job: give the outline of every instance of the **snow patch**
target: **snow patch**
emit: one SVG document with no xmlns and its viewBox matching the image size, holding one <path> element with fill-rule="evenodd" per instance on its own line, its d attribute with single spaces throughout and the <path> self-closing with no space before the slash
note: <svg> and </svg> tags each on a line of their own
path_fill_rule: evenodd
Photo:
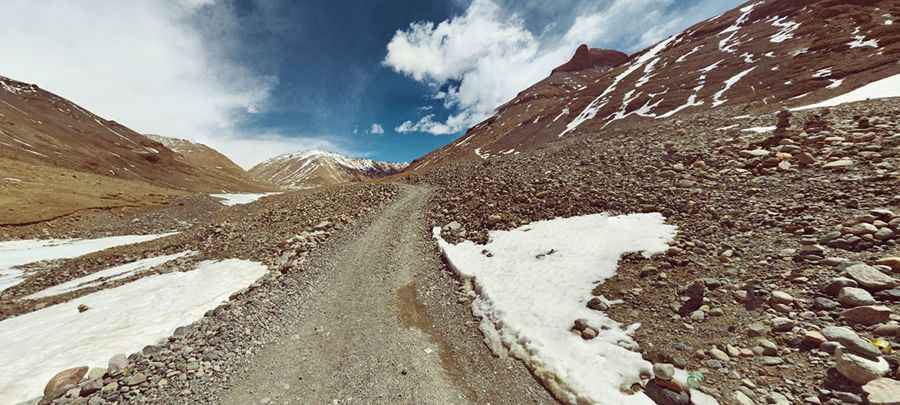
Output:
<svg viewBox="0 0 900 405">
<path fill-rule="evenodd" d="M 874 48 L 878 48 L 879 44 L 877 39 L 868 39 L 868 41 L 864 35 L 855 35 L 853 41 L 849 42 L 848 44 L 851 49 L 869 47 Z"/>
<path fill-rule="evenodd" d="M 282 194 L 277 192 L 270 193 L 234 193 L 210 194 L 210 196 L 221 200 L 220 203 L 226 206 L 231 206 L 249 204 L 254 202 L 264 197 L 273 195 Z"/>
<path fill-rule="evenodd" d="M 620 82 L 652 60 L 661 52 L 667 48 L 679 36 L 675 35 L 659 43 L 639 57 L 621 73 L 615 77 L 612 83 L 606 88 L 604 92 L 593 100 L 580 114 L 567 124 L 566 129 L 557 136 L 561 137 L 574 130 L 583 123 L 594 118 L 600 110 L 610 101 L 608 96 L 616 90 L 617 86 Z"/>
<path fill-rule="evenodd" d="M 756 127 L 746 128 L 741 130 L 742 132 L 761 133 L 765 133 L 774 131 L 777 128 L 774 126 L 768 126 L 764 127 Z"/>
<path fill-rule="evenodd" d="M 815 72 L 812 76 L 814 78 L 822 78 L 831 76 L 832 72 L 832 67 L 827 68 L 821 69 Z"/>
<path fill-rule="evenodd" d="M 12 318 L 0 321 L 0 364 L 4 365 L 0 371 L 0 403 L 18 403 L 39 396 L 46 382 L 60 370 L 79 366 L 106 367 L 108 359 L 117 353 L 131 353 L 167 338 L 178 327 L 188 325 L 201 318 L 203 314 L 225 302 L 231 294 L 253 283 L 267 272 L 267 268 L 259 263 L 233 259 L 231 260 L 202 262 L 195 271 L 175 272 L 143 278 L 132 283 L 87 295 L 78 299 Z M 77 308 L 82 303 L 90 309 L 80 314 Z"/>
<path fill-rule="evenodd" d="M 772 23 L 773 26 L 781 28 L 778 32 L 770 37 L 770 42 L 775 43 L 781 43 L 789 39 L 794 38 L 793 32 L 800 27 L 801 23 L 788 20 L 789 17 L 785 16 L 786 17 L 777 17 Z"/>
<path fill-rule="evenodd" d="M 552 122 L 555 122 L 562 117 L 569 114 L 570 113 L 570 109 L 567 107 L 565 107 L 560 113 L 560 114 L 553 119 Z"/>
<path fill-rule="evenodd" d="M 434 229 L 433 234 L 450 265 L 463 278 L 472 282 L 478 295 L 472 305 L 473 313 L 483 316 L 481 327 L 489 344 L 503 348 L 526 364 L 563 403 L 654 404 L 645 394 L 627 395 L 621 389 L 640 381 L 640 373 L 649 373 L 651 365 L 632 349 L 637 346 L 630 335 L 639 325 L 632 325 L 625 328 L 602 313 L 585 308 L 592 286 L 615 275 L 619 257 L 626 252 L 644 252 L 645 256 L 663 252 L 676 233 L 676 227 L 665 224 L 662 214 L 625 215 L 612 217 L 600 214 L 535 222 L 510 231 L 492 231 L 489 244 L 482 246 L 466 241 L 454 246 L 441 239 L 439 227 Z M 598 337 L 588 342 L 570 331 L 573 321 L 581 317 L 600 332 Z M 481 252 L 486 249 L 492 253 L 491 258 Z"/>
<path fill-rule="evenodd" d="M 724 34 L 729 34 L 727 37 L 719 41 L 719 50 L 728 53 L 735 53 L 737 44 L 732 42 L 732 41 L 739 31 L 741 27 L 747 20 L 755 7 L 763 3 L 764 2 L 757 2 L 741 8 L 740 10 L 742 14 L 737 18 L 734 24 L 722 30 L 717 36 L 720 36 Z"/>
<path fill-rule="evenodd" d="M 872 99 L 876 99 L 892 97 L 900 97 L 900 74 L 892 76 L 870 83 L 840 96 L 811 105 L 795 108 L 791 110 L 795 111 L 826 107 L 833 107 L 841 104 Z"/>
<path fill-rule="evenodd" d="M 119 236 L 94 239 L 76 239 L 20 240 L 0 242 L 0 292 L 18 284 L 24 280 L 22 276 L 23 271 L 17 267 L 40 261 L 73 258 L 118 246 L 140 243 L 177 234 L 177 232 L 164 234 Z"/>
<path fill-rule="evenodd" d="M 844 79 L 830 79 L 831 82 L 832 83 L 825 87 L 829 89 L 834 89 L 840 87 L 844 81 Z"/>
<path fill-rule="evenodd" d="M 675 63 L 679 63 L 684 62 L 687 58 L 700 50 L 703 46 L 704 45 L 700 45 L 695 47 L 690 51 L 681 56 L 677 59 L 676 59 Z"/>
<path fill-rule="evenodd" d="M 713 107 L 716 107 L 723 104 L 727 102 L 727 100 L 722 100 L 721 98 L 730 88 L 744 77 L 753 71 L 756 67 L 754 66 L 739 73 L 725 81 L 724 87 L 719 91 L 714 94 Z"/>
<path fill-rule="evenodd" d="M 194 255 L 198 253 L 194 251 L 186 251 L 180 253 L 143 259 L 96 272 L 64 283 L 53 286 L 25 297 L 27 299 L 35 299 L 57 295 L 73 291 L 84 288 L 97 286 L 104 282 L 116 280 L 124 278 L 149 270 L 166 263 L 180 258 Z"/>
<path fill-rule="evenodd" d="M 809 52 L 809 47 L 804 47 L 806 48 L 800 48 L 793 50 L 789 53 L 790 56 L 795 57 L 805 54 Z"/>
</svg>

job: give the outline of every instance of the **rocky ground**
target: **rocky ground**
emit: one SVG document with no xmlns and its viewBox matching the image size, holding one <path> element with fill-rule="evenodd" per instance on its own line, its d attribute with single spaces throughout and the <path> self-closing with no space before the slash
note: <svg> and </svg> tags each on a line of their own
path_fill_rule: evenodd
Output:
<svg viewBox="0 0 900 405">
<path fill-rule="evenodd" d="M 409 180 L 436 186 L 430 218 L 448 240 L 486 241 L 489 229 L 508 229 L 537 220 L 594 213 L 662 212 L 680 231 L 668 254 L 648 259 L 630 254 L 621 260 L 618 276 L 592 290 L 595 296 L 625 301 L 610 308 L 595 299 L 591 305 L 623 323 L 642 322 L 636 336 L 645 358 L 657 364 L 676 364 L 702 379 L 702 389 L 727 403 L 830 404 L 875 403 L 888 391 L 896 402 L 900 359 L 892 353 L 900 333 L 898 295 L 900 212 L 900 111 L 895 99 L 794 113 L 793 117 L 769 115 L 744 116 L 734 107 L 655 125 L 606 131 L 550 145 L 532 154 L 502 157 L 438 168 Z M 672 403 L 686 403 L 678 387 L 661 380 L 650 384 Z M 780 130 L 740 131 L 747 128 L 774 126 L 780 121 Z"/>
<path fill-rule="evenodd" d="M 208 398 L 206 393 L 215 389 L 245 361 L 268 340 L 280 335 L 291 311 L 299 307 L 300 300 L 314 293 L 314 279 L 303 276 L 304 265 L 309 255 L 322 250 L 336 234 L 348 234 L 369 221 L 399 191 L 395 185 L 351 185 L 301 193 L 291 193 L 262 200 L 252 205 L 221 209 L 209 219 L 178 235 L 141 244 L 117 248 L 58 263 L 49 263 L 47 269 L 32 274 L 25 282 L 4 292 L 0 306 L 3 318 L 29 312 L 54 303 L 73 300 L 89 292 L 116 286 L 133 280 L 129 278 L 75 293 L 38 300 L 19 299 L 35 291 L 136 258 L 191 249 L 199 251 L 199 256 L 180 260 L 139 276 L 143 277 L 159 272 L 191 270 L 197 260 L 220 258 L 240 258 L 262 262 L 270 267 L 270 273 L 247 289 L 233 295 L 229 301 L 191 326 L 181 328 L 163 345 L 145 347 L 141 353 L 124 354 L 111 358 L 107 369 L 75 368 L 63 371 L 46 386 L 44 402 L 69 403 L 90 403 L 94 404 L 132 402 L 183 403 L 191 398 Z"/>
<path fill-rule="evenodd" d="M 449 392 L 461 403 L 553 403 L 552 399 L 518 361 L 492 359 L 467 311 L 466 301 L 457 299 L 450 274 L 440 272 L 439 256 L 424 233 L 426 226 L 421 218 L 428 189 L 416 186 L 418 204 L 385 220 L 386 207 L 396 205 L 400 189 L 395 185 L 357 185 L 271 197 L 255 204 L 219 210 L 211 218 L 180 235 L 50 264 L 4 295 L 4 318 L 63 301 L 76 300 L 84 291 L 44 300 L 22 300 L 23 295 L 63 281 L 142 256 L 189 248 L 202 251 L 200 257 L 183 258 L 141 276 L 168 271 L 188 271 L 202 258 L 235 257 L 258 260 L 276 270 L 192 325 L 180 328 L 165 343 L 145 347 L 141 352 L 114 356 L 105 369 L 78 367 L 62 371 L 46 385 L 45 402 L 95 404 L 118 403 L 288 403 L 315 394 L 326 398 L 342 389 L 362 389 L 361 395 L 376 402 L 389 400 L 361 384 L 336 384 L 329 391 L 309 382 L 318 377 L 324 381 L 340 368 L 322 366 L 316 375 L 309 367 L 293 370 L 290 363 L 277 373 L 269 374 L 271 355 L 283 345 L 291 346 L 279 355 L 289 360 L 302 345 L 344 344 L 329 361 L 327 346 L 315 356 L 322 364 L 370 355 L 386 361 L 385 367 L 364 367 L 389 374 L 397 387 L 406 387 L 399 402 L 414 403 L 416 398 L 430 398 L 433 390 L 422 384 L 420 374 L 440 372 L 450 385 Z M 352 297 L 368 293 L 367 301 L 386 299 L 384 319 L 371 315 L 371 328 L 382 328 L 386 339 L 419 336 L 427 341 L 422 344 L 403 343 L 394 350 L 341 343 L 343 334 L 365 341 L 367 333 L 351 325 L 353 314 L 340 315 L 341 308 L 372 304 Z M 397 263 L 376 261 L 375 254 L 405 251 L 406 270 L 401 271 Z M 90 291 L 118 286 L 133 279 L 104 284 Z M 347 268 L 339 268 L 342 261 L 357 260 Z M 436 367 L 422 367 L 421 362 L 436 361 Z M 380 284 L 406 283 L 398 289 Z M 406 187 L 402 194 L 408 197 L 414 188 Z M 306 377 L 307 381 L 295 378 L 294 373 Z M 401 357 L 389 354 L 409 351 Z M 430 355 L 419 346 L 432 348 Z M 311 335 L 302 332 L 313 327 Z M 391 246 L 374 248 L 379 243 Z"/>
<path fill-rule="evenodd" d="M 292 193 L 264 198 L 255 204 L 225 208 L 207 196 L 191 196 L 160 210 L 122 212 L 118 215 L 89 214 L 81 218 L 56 220 L 49 223 L 34 225 L 25 230 L 20 227 L 9 228 L 13 232 L 25 233 L 52 232 L 54 237 L 94 237 L 124 234 L 140 234 L 182 231 L 177 235 L 140 244 L 123 246 L 68 260 L 47 261 L 29 266 L 28 278 L 22 283 L 0 293 L 0 319 L 76 298 L 88 293 L 133 281 L 128 278 L 67 294 L 36 300 L 24 300 L 20 298 L 54 285 L 87 275 L 106 268 L 143 258 L 192 250 L 200 254 L 169 263 L 154 271 L 142 273 L 140 277 L 161 272 L 192 269 L 194 264 L 203 260 L 237 258 L 261 262 L 275 270 L 302 260 L 302 253 L 311 250 L 334 232 L 352 225 L 359 218 L 378 209 L 396 193 L 396 187 L 389 185 L 358 185 Z M 294 254 L 284 254 L 288 246 L 297 249 Z M 55 232 L 59 228 L 67 229 L 61 235 Z"/>
<path fill-rule="evenodd" d="M 418 231 L 426 264 L 414 270 L 415 287 L 397 292 L 401 310 L 401 323 L 426 332 L 439 350 L 441 367 L 469 403 L 545 403 L 553 401 L 515 360 L 491 358 L 468 307 L 470 298 L 427 246 L 431 225 L 442 226 L 445 239 L 486 241 L 488 230 L 509 229 L 537 220 L 595 213 L 661 212 L 680 232 L 667 254 L 646 259 L 636 254 L 623 256 L 617 276 L 594 288 L 589 306 L 623 323 L 642 322 L 635 336 L 644 357 L 655 364 L 656 377 L 643 388 L 661 404 L 690 403 L 679 384 L 668 379 L 672 365 L 689 370 L 701 389 L 727 403 L 886 404 L 896 400 L 900 358 L 893 353 L 900 333 L 898 234 L 900 230 L 900 111 L 894 99 L 784 115 L 747 115 L 733 107 L 681 119 L 572 138 L 532 152 L 437 168 L 426 174 L 409 176 L 409 183 L 429 184 L 431 195 Z M 111 359 L 107 369 L 66 369 L 48 385 L 46 395 L 59 403 L 216 403 L 278 342 L 285 343 L 310 315 L 303 310 L 332 284 L 334 265 L 401 190 L 397 185 L 372 183 L 273 196 L 251 205 L 221 208 L 205 197 L 188 197 L 161 210 L 122 210 L 115 216 L 87 213 L 78 219 L 64 218 L 44 224 L 0 229 L 8 237 L 108 235 L 183 230 L 179 235 L 65 261 L 41 263 L 25 282 L 0 295 L 1 318 L 26 313 L 59 301 L 76 300 L 83 292 L 40 300 L 21 299 L 32 292 L 120 263 L 157 254 L 196 250 L 200 255 L 171 263 L 156 272 L 189 270 L 198 259 L 237 258 L 259 261 L 276 270 L 191 326 L 178 329 L 168 342 Z M 574 327 L 572 331 L 590 339 L 593 332 Z M 261 396 L 258 401 L 282 402 L 289 399 Z M 610 307 L 600 297 L 624 302 Z M 741 130 L 778 125 L 777 130 Z"/>
</svg>

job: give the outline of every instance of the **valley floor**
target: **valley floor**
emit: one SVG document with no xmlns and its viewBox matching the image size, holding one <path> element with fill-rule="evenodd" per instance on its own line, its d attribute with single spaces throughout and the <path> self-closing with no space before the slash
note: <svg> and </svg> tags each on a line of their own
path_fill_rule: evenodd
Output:
<svg viewBox="0 0 900 405">
<path fill-rule="evenodd" d="M 900 214 L 900 112 L 894 99 L 797 113 L 783 130 L 772 133 L 773 114 L 747 115 L 745 110 L 730 108 L 646 127 L 575 137 L 526 153 L 464 162 L 405 177 L 409 184 L 379 183 L 345 185 L 265 197 L 253 203 L 224 208 L 205 196 L 189 196 L 160 209 L 103 212 L 0 230 L 3 239 L 162 234 L 175 229 L 181 233 L 73 258 L 27 264 L 18 283 L 0 293 L 0 323 L 65 304 L 73 306 L 138 280 L 196 270 L 204 261 L 238 259 L 264 264 L 270 272 L 164 340 L 133 348 L 127 358 L 95 359 L 80 365 L 93 367 L 91 379 L 73 371 L 78 386 L 61 385 L 46 392 L 64 397 L 57 402 L 118 403 L 554 403 L 554 399 L 527 370 L 535 370 L 542 383 L 562 385 L 565 374 L 543 373 L 538 354 L 527 366 L 511 358 L 495 358 L 481 334 L 503 322 L 482 322 L 490 313 L 473 314 L 485 297 L 452 274 L 432 239 L 432 226 L 451 245 L 465 240 L 489 244 L 481 248 L 469 243 L 481 263 L 500 263 L 504 252 L 490 252 L 489 238 L 505 231 L 525 232 L 538 221 L 606 213 L 611 215 L 651 213 L 678 230 L 664 254 L 648 257 L 630 253 L 606 260 L 613 273 L 574 283 L 566 292 L 567 306 L 574 298 L 580 310 L 553 327 L 575 345 L 598 345 L 618 331 L 585 318 L 602 318 L 632 326 L 630 338 L 617 342 L 657 375 L 641 375 L 646 394 L 681 395 L 675 403 L 700 403 L 701 393 L 685 401 L 688 385 L 725 403 L 828 404 L 861 403 L 881 395 L 896 399 L 900 362 Z M 196 251 L 153 269 L 97 281 L 54 295 L 40 292 L 133 262 Z M 557 263 L 565 248 L 525 252 L 525 260 Z M 526 293 L 505 308 L 523 309 L 535 298 Z M 515 350 L 538 339 L 501 343 Z M 629 394 L 640 387 L 626 384 L 614 387 Z M 85 308 L 93 319 L 104 308 Z"/>
<path fill-rule="evenodd" d="M 481 371 L 478 386 L 468 388 L 465 381 L 452 377 L 463 373 L 460 357 L 483 355 L 490 356 L 482 347 L 467 347 L 465 352 L 452 352 L 435 333 L 426 306 L 418 301 L 417 290 L 428 287 L 427 273 L 440 272 L 440 265 L 422 232 L 426 227 L 423 215 L 428 193 L 425 187 L 405 187 L 398 200 L 387 207 L 370 226 L 335 250 L 335 255 L 312 265 L 323 268 L 317 295 L 302 303 L 301 318 L 287 334 L 262 350 L 223 397 L 224 404 L 273 403 L 373 403 L 458 404 L 471 402 L 465 391 L 492 390 L 490 403 L 530 403 L 550 400 L 539 387 L 531 390 L 511 390 L 497 396 L 504 387 L 536 386 L 526 373 L 506 371 L 496 366 Z M 450 304 L 431 302 L 427 306 Z M 479 403 L 488 399 L 478 395 Z M 445 290 L 446 285 L 431 286 Z"/>
<path fill-rule="evenodd" d="M 117 375 L 103 368 L 107 358 L 83 364 L 106 372 L 96 392 L 81 392 L 95 403 L 274 403 L 430 403 L 453 404 L 476 403 L 511 404 L 556 402 L 518 360 L 495 358 L 485 344 L 466 302 L 458 296 L 458 282 L 444 266 L 424 220 L 431 192 L 427 186 L 350 185 L 313 192 L 294 193 L 268 198 L 257 203 L 224 209 L 177 235 L 158 240 L 30 266 L 23 281 L 0 294 L 0 315 L 16 320 L 49 309 L 88 301 L 98 291 L 112 295 L 124 286 L 165 273 L 191 270 L 202 259 L 237 256 L 268 264 L 272 272 L 187 328 L 179 328 L 171 338 L 129 354 L 124 372 Z M 155 257 L 176 247 L 195 250 L 196 256 L 187 256 L 126 279 L 101 278 L 59 295 L 48 294 L 61 279 L 71 286 L 82 272 L 100 275 L 95 269 L 138 256 Z M 331 209 L 321 213 L 308 203 L 315 199 Z M 95 222 L 78 231 L 91 236 Z M 307 208 L 301 211 L 283 211 L 278 208 Z M 94 305 L 87 312 L 108 311 Z M 130 382 L 129 376 L 140 375 L 140 382 Z M 87 350 L 86 346 L 75 346 L 69 350 Z M 273 210 L 285 215 L 272 218 Z M 171 223 L 168 218 L 157 226 Z"/>
</svg>

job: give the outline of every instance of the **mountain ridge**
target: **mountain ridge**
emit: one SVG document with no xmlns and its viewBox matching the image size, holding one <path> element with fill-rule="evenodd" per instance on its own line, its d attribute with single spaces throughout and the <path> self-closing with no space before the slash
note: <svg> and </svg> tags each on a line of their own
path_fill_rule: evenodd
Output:
<svg viewBox="0 0 900 405">
<path fill-rule="evenodd" d="M 315 149 L 288 153 L 277 156 L 258 164 L 249 170 L 250 174 L 260 181 L 265 181 L 289 189 L 306 189 L 349 182 L 360 181 L 375 179 L 401 172 L 408 164 L 402 163 L 385 162 L 368 159 L 352 158 L 338 153 Z"/>
<path fill-rule="evenodd" d="M 407 171 L 412 172 L 449 161 L 490 158 L 533 149 L 567 136 L 578 136 L 603 130 L 608 127 L 641 125 L 725 106 L 743 106 L 747 111 L 766 112 L 811 104 L 843 94 L 877 80 L 900 74 L 900 32 L 893 28 L 893 16 L 900 15 L 900 6 L 887 0 L 859 0 L 852 5 L 832 0 L 819 0 L 803 3 L 766 0 L 750 2 L 693 26 L 629 57 L 628 61 L 609 70 L 554 71 L 550 76 L 526 89 L 497 109 L 495 114 L 470 128 L 461 138 L 412 162 Z"/>
<path fill-rule="evenodd" d="M 195 167 L 202 167 L 216 175 L 224 181 L 236 184 L 246 184 L 255 187 L 261 186 L 274 188 L 274 186 L 266 183 L 259 184 L 259 181 L 250 176 L 249 172 L 242 168 L 225 155 L 210 146 L 185 139 L 153 134 L 143 134 L 148 138 L 162 144 L 177 154 L 176 160 L 180 160 Z"/>
</svg>

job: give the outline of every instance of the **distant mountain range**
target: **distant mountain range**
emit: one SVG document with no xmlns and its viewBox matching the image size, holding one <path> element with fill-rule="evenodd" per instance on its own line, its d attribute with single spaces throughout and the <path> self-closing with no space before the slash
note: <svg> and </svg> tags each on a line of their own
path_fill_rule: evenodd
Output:
<svg viewBox="0 0 900 405">
<path fill-rule="evenodd" d="M 249 173 L 260 181 L 267 182 L 289 189 L 306 189 L 354 181 L 359 181 L 378 178 L 401 172 L 408 165 L 404 163 L 395 163 L 352 158 L 336 153 L 318 150 L 312 150 L 281 155 L 261 163 L 252 168 Z"/>
</svg>

